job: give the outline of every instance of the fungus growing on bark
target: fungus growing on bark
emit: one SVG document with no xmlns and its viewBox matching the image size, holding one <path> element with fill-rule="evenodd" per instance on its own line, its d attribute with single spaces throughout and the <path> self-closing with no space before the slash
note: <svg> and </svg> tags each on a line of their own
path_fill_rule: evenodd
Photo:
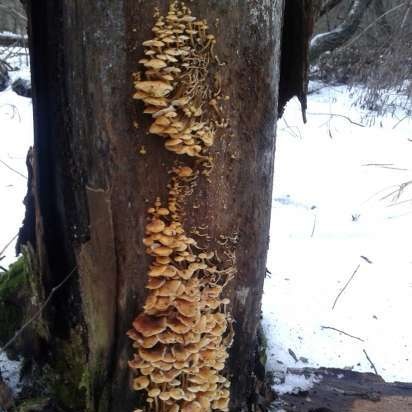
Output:
<svg viewBox="0 0 412 412">
<path fill-rule="evenodd" d="M 201 250 L 195 239 L 188 236 L 183 224 L 185 198 L 193 195 L 199 175 L 210 172 L 209 148 L 215 143 L 217 129 L 227 127 L 227 122 L 223 119 L 221 105 L 221 86 L 212 80 L 210 68 L 215 62 L 213 51 L 216 40 L 208 31 L 207 22 L 192 16 L 190 10 L 182 4 L 173 1 L 166 17 L 159 16 L 153 28 L 154 38 L 143 43 L 146 57 L 139 62 L 146 68 L 143 75 L 136 75 L 134 98 L 143 101 L 145 105 L 144 113 L 151 114 L 153 121 L 148 132 L 165 138 L 165 148 L 174 153 L 209 161 L 203 164 L 203 172 L 183 164 L 175 165 L 171 171 L 167 202 L 164 206 L 159 197 L 148 211 L 149 216 L 143 241 L 147 254 L 153 258 L 148 271 L 147 296 L 143 311 L 133 322 L 133 328 L 128 333 L 136 352 L 128 364 L 137 376 L 133 381 L 133 390 L 146 391 L 146 412 L 189 412 L 228 411 L 230 383 L 222 373 L 231 343 L 230 316 L 225 312 L 229 300 L 222 298 L 223 288 L 235 273 L 234 262 L 227 268 L 219 267 L 221 261 L 213 252 Z"/>
<path fill-rule="evenodd" d="M 220 100 L 226 100 L 221 94 L 221 87 L 210 87 L 210 67 L 215 59 L 213 49 L 216 42 L 215 37 L 207 32 L 208 28 L 207 22 L 192 16 L 190 10 L 184 6 L 179 7 L 177 3 L 173 3 L 166 17 L 159 16 L 153 30 L 154 38 L 143 43 L 146 58 L 139 61 L 147 69 L 143 72 L 145 80 L 137 79 L 134 84 L 136 91 L 133 97 L 144 102 L 145 106 L 145 113 L 150 113 L 154 120 L 148 132 L 165 138 L 165 146 L 167 150 L 192 157 L 205 158 L 208 147 L 213 145 L 216 135 L 217 129 L 227 127 L 228 123 L 222 120 Z M 212 107 L 214 116 L 210 114 L 208 107 Z"/>
</svg>

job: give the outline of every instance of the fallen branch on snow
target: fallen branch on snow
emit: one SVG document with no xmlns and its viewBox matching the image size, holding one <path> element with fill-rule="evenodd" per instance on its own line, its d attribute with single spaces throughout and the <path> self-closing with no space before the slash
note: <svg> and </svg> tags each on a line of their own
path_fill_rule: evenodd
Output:
<svg viewBox="0 0 412 412">
<path fill-rule="evenodd" d="M 358 264 L 357 268 L 355 270 L 352 275 L 349 279 L 345 285 L 339 293 L 334 302 L 332 308 L 333 311 L 340 297 L 346 289 L 355 276 L 359 269 L 361 265 L 362 264 Z"/>
<path fill-rule="evenodd" d="M 338 332 L 347 336 L 354 339 L 358 340 L 362 342 L 366 342 L 361 338 L 357 337 L 348 333 L 333 327 L 325 326 L 321 326 L 321 329 L 324 330 L 332 330 Z"/>
<path fill-rule="evenodd" d="M 377 370 L 374 364 L 368 355 L 365 349 L 363 349 L 363 351 L 367 359 L 371 366 L 374 371 L 374 372 L 377 376 L 378 374 Z"/>
<path fill-rule="evenodd" d="M 26 176 L 17 170 L 8 165 L 7 163 L 0 159 L 0 163 L 2 164 L 10 170 L 27 180 L 27 176 Z"/>
<path fill-rule="evenodd" d="M 366 127 L 366 125 L 356 122 L 351 119 L 347 116 L 341 114 L 333 113 L 315 113 L 311 112 L 310 114 L 309 112 L 306 114 L 311 115 L 320 115 L 334 117 L 340 117 L 345 119 L 349 121 L 350 123 L 360 127 Z"/>
</svg>

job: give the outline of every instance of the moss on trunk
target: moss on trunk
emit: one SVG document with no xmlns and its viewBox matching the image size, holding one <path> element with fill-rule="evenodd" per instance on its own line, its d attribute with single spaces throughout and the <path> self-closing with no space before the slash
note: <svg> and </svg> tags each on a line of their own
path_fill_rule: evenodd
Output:
<svg viewBox="0 0 412 412">
<path fill-rule="evenodd" d="M 27 267 L 24 257 L 20 257 L 16 262 L 10 265 L 9 270 L 0 277 L 0 345 L 3 347 L 14 337 L 16 332 L 21 328 L 24 318 L 24 307 L 29 293 Z M 7 353 L 10 358 L 16 358 L 21 344 L 21 339 L 17 339 L 7 349 Z"/>
</svg>

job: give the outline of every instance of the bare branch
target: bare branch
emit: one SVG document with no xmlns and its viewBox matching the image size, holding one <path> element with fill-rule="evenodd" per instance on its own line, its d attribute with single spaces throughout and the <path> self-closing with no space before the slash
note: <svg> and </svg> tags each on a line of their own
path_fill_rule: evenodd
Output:
<svg viewBox="0 0 412 412">
<path fill-rule="evenodd" d="M 354 339 L 358 340 L 362 342 L 364 342 L 365 341 L 361 338 L 355 336 L 343 331 L 333 327 L 325 326 L 321 326 L 321 329 L 324 330 L 332 330 L 338 332 Z"/>
<path fill-rule="evenodd" d="M 385 9 L 382 0 L 374 0 L 374 6 L 375 14 L 376 18 L 380 18 L 381 22 L 379 26 L 380 32 L 381 30 L 381 35 L 386 36 L 390 36 L 392 32 L 392 29 L 389 23 L 386 18 Z M 383 16 L 382 18 L 380 17 Z"/>
<path fill-rule="evenodd" d="M 9 6 L 3 5 L 0 4 L 0 9 L 2 9 L 6 14 L 10 14 L 11 15 L 15 18 L 20 20 L 25 23 L 26 23 L 28 19 L 27 18 L 24 14 L 20 13 L 16 8 L 13 8 Z"/>
<path fill-rule="evenodd" d="M 335 307 L 338 301 L 338 300 L 343 293 L 346 289 L 355 276 L 358 271 L 360 267 L 360 264 L 359 264 L 345 285 L 339 293 L 334 302 L 332 308 L 333 311 Z"/>
<path fill-rule="evenodd" d="M 310 62 L 314 63 L 321 55 L 327 51 L 331 51 L 343 45 L 351 38 L 358 28 L 362 18 L 365 12 L 373 0 L 354 0 L 346 18 L 343 23 L 330 32 L 318 34 L 312 39 L 310 47 Z"/>
<path fill-rule="evenodd" d="M 336 7 L 341 3 L 342 3 L 342 0 L 327 0 L 327 1 L 323 3 L 319 13 L 319 17 L 322 17 L 328 13 Z"/>
<path fill-rule="evenodd" d="M 390 14 L 404 6 L 407 3 L 402 3 L 388 10 L 383 14 L 377 18 L 365 28 L 356 36 L 347 43 L 344 47 L 347 48 L 349 47 L 355 42 L 364 34 L 373 27 L 380 21 Z"/>
<path fill-rule="evenodd" d="M 7 47 L 14 46 L 27 47 L 28 45 L 28 40 L 27 36 L 21 35 L 14 35 L 10 34 L 0 33 L 0 46 Z"/>
<path fill-rule="evenodd" d="M 378 375 L 377 369 L 376 368 L 374 364 L 367 353 L 365 349 L 363 349 L 363 351 L 366 357 L 370 364 L 376 375 Z"/>
<path fill-rule="evenodd" d="M 403 29 L 405 25 L 408 20 L 411 8 L 412 8 L 412 0 L 409 0 L 406 11 L 405 13 L 401 24 L 400 27 L 401 31 Z"/>
<path fill-rule="evenodd" d="M 347 116 L 341 114 L 331 113 L 315 113 L 311 112 L 313 113 L 308 113 L 306 114 L 313 115 L 323 115 L 333 117 L 339 117 L 343 118 L 347 120 L 352 124 L 356 125 L 360 127 L 366 127 L 364 124 L 358 123 L 354 121 Z"/>
<path fill-rule="evenodd" d="M 16 239 L 18 236 L 18 234 L 16 234 L 0 251 L 0 258 L 2 257 L 5 252 L 9 247 Z"/>
<path fill-rule="evenodd" d="M 27 180 L 27 176 L 26 176 L 17 170 L 8 165 L 7 163 L 0 159 L 0 163 L 2 164 L 10 170 Z"/>
</svg>

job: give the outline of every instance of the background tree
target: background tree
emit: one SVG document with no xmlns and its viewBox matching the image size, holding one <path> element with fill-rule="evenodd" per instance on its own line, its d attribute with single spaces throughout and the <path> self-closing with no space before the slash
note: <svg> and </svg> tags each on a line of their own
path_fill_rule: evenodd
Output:
<svg viewBox="0 0 412 412">
<path fill-rule="evenodd" d="M 147 134 L 149 120 L 133 100 L 133 75 L 143 54 L 142 42 L 150 38 L 155 5 L 165 14 L 169 1 L 118 1 L 100 0 L 84 2 L 35 0 L 27 2 L 32 70 L 35 140 L 32 160 L 33 178 L 29 183 L 28 212 L 19 243 L 34 246 L 30 256 L 32 277 L 37 291 L 34 302 L 43 314 L 37 319 L 31 354 L 37 365 L 32 371 L 43 392 L 46 385 L 56 403 L 68 411 L 130 411 L 137 405 L 136 394 L 130 390 L 131 374 L 126 363 L 131 358 L 131 344 L 125 334 L 144 301 L 148 259 L 142 244 L 147 208 L 157 196 L 166 197 L 167 171 L 173 164 L 176 157 L 165 151 L 160 140 Z M 214 149 L 215 167 L 208 183 L 202 182 L 196 190 L 201 194 L 196 208 L 189 202 L 186 212 L 186 227 L 207 226 L 211 240 L 209 247 L 220 250 L 219 235 L 230 234 L 237 257 L 237 275 L 227 291 L 234 320 L 235 338 L 226 371 L 232 383 L 232 410 L 247 412 L 256 401 L 256 365 L 257 333 L 268 240 L 279 79 L 281 107 L 290 96 L 298 95 L 303 103 L 305 98 L 307 41 L 311 28 L 311 1 L 287 0 L 284 19 L 282 1 L 201 0 L 190 4 L 194 15 L 207 20 L 217 40 L 216 51 L 223 63 L 222 89 L 230 98 L 226 115 L 230 122 L 231 135 L 219 141 Z M 280 75 L 281 26 L 284 30 L 282 53 L 283 68 L 289 72 Z"/>
<path fill-rule="evenodd" d="M 410 62 L 412 58 L 410 45 L 412 40 L 411 2 L 399 0 L 374 0 L 370 1 L 324 0 L 321 5 L 316 26 L 315 35 L 311 42 L 311 50 L 312 78 L 335 83 L 364 86 L 364 93 L 360 96 L 359 103 L 377 113 L 395 113 L 398 108 L 410 115 L 412 104 L 412 94 L 411 85 L 412 71 Z"/>
</svg>

